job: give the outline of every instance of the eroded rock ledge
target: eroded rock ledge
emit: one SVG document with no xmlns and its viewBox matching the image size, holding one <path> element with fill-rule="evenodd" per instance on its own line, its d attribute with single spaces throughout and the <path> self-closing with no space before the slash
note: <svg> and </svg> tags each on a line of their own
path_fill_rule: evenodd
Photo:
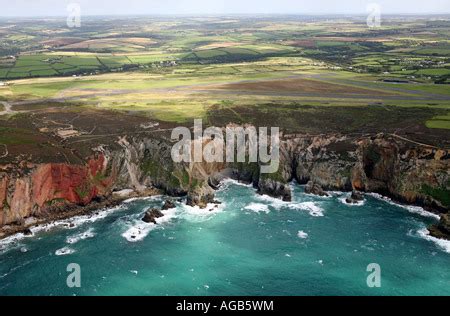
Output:
<svg viewBox="0 0 450 316">
<path fill-rule="evenodd" d="M 68 205 L 88 206 L 99 200 L 108 200 L 113 192 L 128 189 L 138 195 L 149 195 L 155 188 L 170 196 L 187 196 L 187 204 L 203 207 L 214 201 L 214 191 L 222 179 L 228 177 L 254 185 L 260 194 L 265 194 L 288 201 L 292 198 L 289 182 L 295 179 L 300 185 L 312 181 L 312 189 L 319 187 L 328 190 L 375 192 L 388 196 L 399 202 L 418 205 L 441 215 L 447 214 L 450 206 L 449 151 L 419 145 L 396 137 L 381 134 L 361 137 L 354 137 L 333 134 L 320 136 L 298 135 L 287 135 L 282 138 L 279 171 L 273 174 L 260 174 L 258 163 L 207 163 L 175 164 L 171 158 L 171 142 L 159 139 L 123 137 L 119 140 L 120 150 L 100 146 L 94 150 L 84 165 L 56 164 L 52 163 L 35 165 L 31 162 L 23 162 L 19 165 L 0 165 L 0 227 L 25 227 L 26 218 L 34 217 L 43 220 L 70 213 Z M 448 236 L 448 216 L 439 225 L 429 229 L 432 235 L 441 237 Z"/>
</svg>

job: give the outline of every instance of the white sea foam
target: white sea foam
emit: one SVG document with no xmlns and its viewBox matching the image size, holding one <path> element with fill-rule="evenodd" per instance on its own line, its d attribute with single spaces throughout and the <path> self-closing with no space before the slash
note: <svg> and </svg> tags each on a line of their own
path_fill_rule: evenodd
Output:
<svg viewBox="0 0 450 316">
<path fill-rule="evenodd" d="M 119 210 L 124 209 L 123 205 L 111 208 L 103 209 L 98 210 L 96 213 L 92 214 L 75 216 L 76 217 L 55 221 L 50 223 L 40 224 L 29 228 L 32 233 L 31 235 L 24 235 L 23 233 L 19 233 L 12 235 L 0 240 L 0 253 L 22 246 L 20 242 L 26 238 L 34 237 L 37 233 L 42 232 L 46 232 L 50 231 L 55 228 L 74 229 L 86 223 L 92 223 L 104 218 L 115 212 Z"/>
<path fill-rule="evenodd" d="M 277 209 L 279 209 L 282 207 L 288 207 L 291 202 L 287 202 L 277 198 L 272 197 L 268 195 L 261 195 L 257 194 L 256 196 L 258 200 L 261 200 L 265 202 L 273 207 Z"/>
<path fill-rule="evenodd" d="M 259 203 L 251 203 L 245 207 L 244 208 L 245 210 L 249 210 L 258 213 L 262 212 L 266 213 L 269 213 L 270 211 L 268 205 Z"/>
<path fill-rule="evenodd" d="M 155 219 L 157 223 L 157 224 L 161 225 L 169 222 L 173 219 L 177 217 L 177 208 L 174 208 L 170 209 L 163 211 L 164 216 L 159 218 L 157 218 Z"/>
<path fill-rule="evenodd" d="M 151 223 L 146 223 L 141 220 L 141 216 L 137 219 L 133 220 L 132 224 L 128 228 L 122 235 L 127 241 L 132 242 L 137 242 L 145 239 L 152 230 L 159 228 L 163 228 L 163 225 L 170 222 L 174 218 L 178 217 L 178 212 L 177 208 L 174 208 L 163 211 L 163 216 L 159 218 L 154 218 L 157 224 Z"/>
<path fill-rule="evenodd" d="M 421 215 L 421 216 L 434 218 L 438 220 L 440 219 L 440 216 L 436 214 L 429 212 L 425 210 L 421 207 L 417 206 L 408 206 L 402 205 L 400 206 L 408 210 L 409 212 Z"/>
<path fill-rule="evenodd" d="M 68 247 L 64 247 L 55 251 L 55 255 L 60 256 L 73 254 L 76 251 L 73 249 Z"/>
<path fill-rule="evenodd" d="M 432 236 L 430 236 L 430 232 L 425 228 L 424 228 L 417 231 L 417 235 L 422 238 L 426 240 L 430 241 L 436 244 L 439 248 L 448 253 L 450 253 L 450 242 L 449 240 L 439 239 Z"/>
<path fill-rule="evenodd" d="M 32 237 L 30 236 L 26 236 L 22 233 L 17 233 L 17 234 L 9 236 L 1 240 L 0 241 L 0 253 L 2 253 L 14 248 L 18 248 L 24 246 L 20 243 L 24 238 L 28 237 Z"/>
<path fill-rule="evenodd" d="M 95 235 L 94 230 L 95 229 L 91 228 L 86 231 L 69 237 L 67 237 L 66 242 L 69 244 L 74 244 L 82 240 L 88 239 L 89 238 L 93 238 Z"/>
<path fill-rule="evenodd" d="M 298 231 L 297 236 L 299 238 L 304 239 L 308 238 L 308 234 L 306 232 L 302 231 Z"/>
<path fill-rule="evenodd" d="M 140 197 L 135 197 L 124 200 L 123 203 L 126 204 L 136 201 L 142 201 L 157 200 L 162 198 L 162 195 L 154 195 L 156 196 Z"/>
<path fill-rule="evenodd" d="M 296 203 L 290 206 L 295 209 L 308 211 L 309 214 L 314 217 L 320 217 L 324 216 L 323 211 L 323 209 L 319 207 L 313 202 L 304 202 L 300 203 Z"/>
<path fill-rule="evenodd" d="M 225 207 L 225 203 L 217 204 L 210 203 L 203 209 L 198 206 L 191 206 L 183 204 L 180 208 L 181 208 L 180 217 L 190 221 L 196 222 L 200 222 L 211 219 L 212 217 L 221 212 L 222 212 Z"/>
<path fill-rule="evenodd" d="M 311 216 L 318 217 L 324 216 L 323 209 L 318 206 L 313 202 L 291 202 L 283 201 L 280 199 L 268 196 L 269 195 L 258 195 L 257 198 L 264 201 L 274 208 L 279 209 L 283 207 L 299 210 L 307 211 Z"/>
<path fill-rule="evenodd" d="M 106 209 L 100 210 L 92 214 L 77 216 L 72 218 L 59 221 L 49 224 L 43 229 L 47 231 L 57 226 L 62 226 L 71 229 L 76 228 L 86 223 L 93 223 L 97 221 L 105 218 L 118 210 L 123 209 L 123 206 L 117 206 L 117 207 Z"/>
<path fill-rule="evenodd" d="M 397 203 L 393 201 L 390 198 L 377 193 L 365 193 L 375 198 L 386 202 L 392 205 L 397 206 L 403 208 L 407 210 L 411 213 L 414 213 L 425 217 L 429 217 L 434 218 L 438 220 L 440 219 L 440 216 L 431 212 L 426 211 L 426 210 L 421 207 L 417 206 L 405 205 Z"/>
<path fill-rule="evenodd" d="M 221 188 L 225 188 L 229 186 L 230 185 L 235 185 L 247 187 L 251 188 L 254 186 L 251 183 L 249 184 L 244 183 L 237 180 L 232 179 L 228 178 L 227 178 L 221 181 Z"/>
<path fill-rule="evenodd" d="M 142 222 L 136 222 L 126 231 L 121 235 L 128 241 L 131 242 L 137 242 L 143 240 L 150 232 L 152 230 L 156 228 L 156 225 L 152 223 L 145 223 L 141 221 Z"/>
<path fill-rule="evenodd" d="M 342 197 L 339 197 L 338 200 L 342 203 L 348 206 L 363 206 L 365 204 L 365 200 L 361 201 L 355 201 L 355 203 L 347 203 L 346 199 L 350 197 L 350 194 L 346 195 Z"/>
</svg>

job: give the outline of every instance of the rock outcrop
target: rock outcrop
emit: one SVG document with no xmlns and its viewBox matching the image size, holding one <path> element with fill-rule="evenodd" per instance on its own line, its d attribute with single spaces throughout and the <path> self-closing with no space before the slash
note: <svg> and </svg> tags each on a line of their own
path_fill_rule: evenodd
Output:
<svg viewBox="0 0 450 316">
<path fill-rule="evenodd" d="M 356 204 L 360 202 L 364 201 L 364 197 L 363 194 L 354 190 L 349 198 L 346 198 L 346 203 L 351 204 Z"/>
<path fill-rule="evenodd" d="M 310 181 L 306 184 L 305 189 L 305 193 L 310 194 L 321 196 L 329 196 L 323 189 L 320 185 L 317 184 L 312 181 Z"/>
<path fill-rule="evenodd" d="M 214 191 L 206 182 L 203 186 L 194 188 L 190 190 L 187 196 L 187 200 L 186 204 L 190 206 L 198 206 L 201 208 L 206 208 L 207 204 L 215 202 L 214 201 Z"/>
<path fill-rule="evenodd" d="M 168 195 L 176 197 L 187 196 L 187 204 L 203 207 L 214 201 L 214 191 L 225 176 L 254 185 L 259 194 L 266 194 L 288 201 L 292 198 L 289 182 L 294 179 L 301 184 L 308 184 L 308 192 L 325 195 L 327 190 L 374 192 L 386 195 L 397 201 L 419 205 L 439 214 L 447 214 L 450 206 L 450 158 L 449 151 L 421 145 L 388 135 L 374 135 L 355 137 L 334 134 L 317 136 L 301 135 L 284 135 L 280 144 L 280 162 L 278 171 L 273 174 L 260 174 L 259 163 L 175 163 L 171 158 L 172 142 L 162 139 L 121 137 L 116 148 L 101 146 L 95 149 L 84 165 L 45 163 L 34 165 L 31 161 L 18 165 L 0 165 L 0 225 L 19 224 L 29 217 L 47 218 L 53 212 L 66 212 L 66 205 L 89 205 L 96 201 L 108 198 L 112 193 L 127 189 L 145 194 L 149 188 L 156 188 Z M 445 225 L 440 224 L 440 231 L 446 232 Z"/>
<path fill-rule="evenodd" d="M 156 224 L 156 219 L 164 216 L 164 214 L 159 210 L 155 208 L 153 208 L 147 211 L 142 219 L 142 221 L 146 222 L 147 223 L 152 223 Z"/>
<path fill-rule="evenodd" d="M 162 210 L 168 210 L 176 207 L 175 203 L 171 200 L 166 200 L 163 205 Z"/>
<path fill-rule="evenodd" d="M 264 195 L 268 195 L 273 197 L 282 199 L 284 201 L 292 201 L 292 193 L 290 188 L 288 184 L 283 181 L 278 181 L 273 179 L 267 178 L 261 178 L 258 183 L 258 193 Z"/>
<path fill-rule="evenodd" d="M 450 240 L 450 214 L 448 213 L 443 215 L 442 215 L 439 223 L 435 225 L 433 225 L 429 227 L 430 235 L 439 238 Z"/>
<path fill-rule="evenodd" d="M 62 164 L 44 164 L 37 166 L 34 170 L 30 171 L 23 169 L 18 169 L 8 166 L 0 173 L 0 214 L 0 226 L 13 223 L 20 223 L 26 218 L 30 216 L 45 216 L 45 211 L 58 204 L 67 204 L 88 205 L 95 197 L 106 195 L 110 190 L 114 182 L 113 178 L 104 174 L 106 166 L 105 158 L 102 154 L 97 157 L 89 159 L 85 166 L 81 166 Z"/>
</svg>

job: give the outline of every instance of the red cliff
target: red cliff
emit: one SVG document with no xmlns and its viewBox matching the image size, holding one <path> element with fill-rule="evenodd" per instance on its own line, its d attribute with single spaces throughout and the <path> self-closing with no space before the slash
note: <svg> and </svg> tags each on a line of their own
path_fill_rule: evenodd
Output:
<svg viewBox="0 0 450 316">
<path fill-rule="evenodd" d="M 90 159 L 85 166 L 80 165 L 58 164 L 44 164 L 40 165 L 28 176 L 18 177 L 11 183 L 7 176 L 0 178 L 0 226 L 20 221 L 29 216 L 34 215 L 38 215 L 48 207 L 54 203 L 70 203 L 84 205 L 89 203 L 98 196 L 107 194 L 113 182 L 112 178 L 105 175 L 106 164 L 104 155 Z"/>
</svg>

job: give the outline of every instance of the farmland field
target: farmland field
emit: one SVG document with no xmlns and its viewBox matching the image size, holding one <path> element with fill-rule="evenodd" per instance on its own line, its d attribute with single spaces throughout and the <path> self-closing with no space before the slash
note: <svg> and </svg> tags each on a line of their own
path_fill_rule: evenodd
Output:
<svg viewBox="0 0 450 316">
<path fill-rule="evenodd" d="M 96 121 L 95 126 L 78 126 L 83 132 L 73 140 L 79 146 L 104 139 L 109 124 L 127 117 L 120 126 L 134 130 L 135 126 L 126 127 L 137 118 L 167 124 L 190 124 L 194 118 L 203 118 L 210 124 L 243 123 L 268 124 L 276 121 L 284 131 L 316 133 L 325 130 L 348 133 L 385 132 L 402 135 L 409 140 L 448 147 L 450 96 L 450 58 L 448 54 L 450 21 L 445 17 L 418 18 L 414 17 L 390 16 L 380 28 L 368 28 L 365 21 L 357 17 L 339 18 L 314 18 L 297 16 L 249 17 L 210 17 L 206 18 L 134 17 L 132 22 L 110 18 L 100 21 L 93 17 L 85 17 L 82 29 L 61 27 L 60 21 L 56 18 L 32 24 L 5 19 L 0 21 L 0 102 L 0 122 L 8 128 L 8 135 L 17 132 L 18 136 L 7 144 L 10 153 L 20 152 L 26 142 L 34 144 L 38 136 L 47 139 L 34 149 L 34 155 L 48 158 L 46 141 L 56 145 L 45 128 L 36 130 L 40 124 L 29 125 L 29 119 L 70 127 L 80 121 L 71 119 L 92 114 L 105 119 Z M 48 35 L 58 29 L 58 36 Z"/>
</svg>

